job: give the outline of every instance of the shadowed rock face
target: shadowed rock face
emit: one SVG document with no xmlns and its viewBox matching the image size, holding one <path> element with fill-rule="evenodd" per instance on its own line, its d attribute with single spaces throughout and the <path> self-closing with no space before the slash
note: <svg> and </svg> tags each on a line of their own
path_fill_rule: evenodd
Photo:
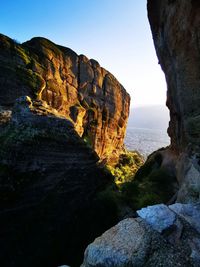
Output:
<svg viewBox="0 0 200 267">
<path fill-rule="evenodd" d="M 0 129 L 0 141 L 1 145 L 0 154 L 0 243 L 1 248 L 0 255 L 1 266 L 15 267 L 32 266 L 45 266 L 54 267 L 66 262 L 73 266 L 80 266 L 84 249 L 94 238 L 117 222 L 118 218 L 116 209 L 103 199 L 98 197 L 98 193 L 113 182 L 113 177 L 101 167 L 98 164 L 99 157 L 80 137 L 74 129 L 74 125 L 63 116 L 59 115 L 57 111 L 43 101 L 33 101 L 28 97 L 22 97 L 16 101 L 9 124 L 7 121 L 9 117 L 6 111 L 1 113 L 5 126 Z"/>
<path fill-rule="evenodd" d="M 170 112 L 170 117 L 169 134 L 171 138 L 172 148 L 180 152 L 185 150 L 189 145 L 193 147 L 198 146 L 200 141 L 200 110 L 199 106 L 200 100 L 200 30 L 200 5 L 198 1 L 186 0 L 176 0 L 172 1 L 164 0 L 148 0 L 148 14 L 156 50 L 159 61 L 165 74 L 168 87 L 167 102 Z"/>
<path fill-rule="evenodd" d="M 87 140 L 92 146 L 102 160 L 106 158 L 112 161 L 118 154 L 122 148 L 129 111 L 130 97 L 122 86 L 113 75 L 101 67 L 97 61 L 88 58 L 82 55 L 78 56 L 75 52 L 70 49 L 55 44 L 44 38 L 34 38 L 20 45 L 5 36 L 0 35 L 0 105 L 7 106 L 12 106 L 16 98 L 24 95 L 28 95 L 34 99 L 46 101 L 48 105 L 57 110 L 61 114 L 72 121 L 76 130 L 79 135 Z"/>
<path fill-rule="evenodd" d="M 170 122 L 168 132 L 171 138 L 171 145 L 170 149 L 173 154 L 177 156 L 175 163 L 176 175 L 180 185 L 180 189 L 178 195 L 178 200 L 182 202 L 200 201 L 200 163 L 199 165 L 200 151 L 199 145 L 200 141 L 200 109 L 199 105 L 200 101 L 200 29 L 200 5 L 198 1 L 188 0 L 148 0 L 148 15 L 150 23 L 157 55 L 162 68 L 165 74 L 168 88 L 167 95 L 167 105 L 170 111 Z"/>
</svg>

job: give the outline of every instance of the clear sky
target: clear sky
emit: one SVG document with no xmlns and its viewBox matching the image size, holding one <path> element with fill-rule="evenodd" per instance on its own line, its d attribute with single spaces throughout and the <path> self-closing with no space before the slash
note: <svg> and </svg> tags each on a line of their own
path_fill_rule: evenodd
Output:
<svg viewBox="0 0 200 267">
<path fill-rule="evenodd" d="M 36 36 L 46 37 L 56 43 L 69 47 L 79 54 L 84 54 L 89 58 L 95 58 L 105 68 L 115 75 L 118 80 L 122 83 L 131 96 L 132 100 L 130 105 L 135 106 L 159 104 L 165 104 L 166 92 L 166 86 L 164 76 L 158 63 L 147 18 L 146 5 L 146 0 L 1 0 L 0 5 L 0 32 L 18 41 L 23 42 Z"/>
</svg>

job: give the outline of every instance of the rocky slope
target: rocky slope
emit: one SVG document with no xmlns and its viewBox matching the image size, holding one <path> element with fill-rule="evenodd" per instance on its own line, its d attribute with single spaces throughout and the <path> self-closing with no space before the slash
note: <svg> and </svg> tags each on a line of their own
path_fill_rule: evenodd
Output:
<svg viewBox="0 0 200 267">
<path fill-rule="evenodd" d="M 115 159 L 122 149 L 129 110 L 130 98 L 126 91 L 113 75 L 100 66 L 98 62 L 83 55 L 78 56 L 75 52 L 70 49 L 55 44 L 44 38 L 34 38 L 27 42 L 19 44 L 4 35 L 0 35 L 0 105 L 9 107 L 13 105 L 15 99 L 23 95 L 27 95 L 34 99 L 46 101 L 48 105 L 57 110 L 61 114 L 73 122 L 76 132 L 88 142 L 96 152 L 101 159 L 111 160 Z"/>
</svg>

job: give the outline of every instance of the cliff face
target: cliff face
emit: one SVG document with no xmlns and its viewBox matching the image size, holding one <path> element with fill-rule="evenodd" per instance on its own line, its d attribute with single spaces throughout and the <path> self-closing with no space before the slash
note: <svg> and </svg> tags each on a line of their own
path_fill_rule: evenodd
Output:
<svg viewBox="0 0 200 267">
<path fill-rule="evenodd" d="M 167 106 L 169 107 L 171 120 L 169 127 L 169 132 L 172 142 L 172 147 L 179 152 L 184 151 L 189 146 L 196 150 L 195 146 L 199 146 L 200 138 L 200 110 L 199 106 L 200 100 L 200 79 L 199 75 L 200 69 L 200 30 L 199 26 L 200 22 L 200 4 L 196 1 L 191 0 L 187 1 L 176 0 L 172 1 L 163 0 L 159 1 L 154 1 L 148 0 L 148 13 L 152 31 L 155 46 L 159 62 L 165 74 L 168 87 L 167 102 Z"/>
<path fill-rule="evenodd" d="M 35 38 L 21 45 L 17 43 L 5 36 L 0 35 L 0 105 L 7 106 L 12 106 L 16 98 L 28 94 L 31 98 L 45 101 L 60 114 L 71 120 L 78 134 L 88 142 L 97 153 L 102 160 L 115 158 L 122 148 L 129 111 L 130 97 L 122 86 L 113 75 L 101 67 L 97 61 L 88 58 L 82 55 L 79 56 L 70 49 L 56 45 L 48 40 L 43 38 Z"/>
<path fill-rule="evenodd" d="M 199 154 L 200 150 L 199 146 L 200 140 L 200 110 L 199 106 L 200 100 L 200 63 L 200 6 L 199 1 L 187 0 L 176 0 L 172 1 L 162 0 L 148 0 L 148 15 L 150 23 L 157 55 L 162 68 L 165 74 L 168 88 L 167 95 L 167 105 L 170 111 L 170 122 L 168 132 L 171 138 L 171 143 L 170 152 L 178 157 L 174 162 L 174 166 L 178 180 L 180 185 L 180 189 L 178 195 L 178 200 L 183 202 L 194 201 L 199 201 L 200 197 L 200 175 Z"/>
</svg>

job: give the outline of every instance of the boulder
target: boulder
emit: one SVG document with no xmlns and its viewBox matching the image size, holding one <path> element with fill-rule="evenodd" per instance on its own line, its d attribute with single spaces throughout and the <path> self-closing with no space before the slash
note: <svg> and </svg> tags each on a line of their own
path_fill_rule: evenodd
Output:
<svg viewBox="0 0 200 267">
<path fill-rule="evenodd" d="M 151 225 L 153 229 L 161 233 L 165 230 L 171 227 L 175 224 L 176 217 L 175 213 L 170 210 L 166 205 L 162 204 L 158 204 L 158 205 L 151 206 L 144 208 L 140 209 L 142 210 L 137 211 L 138 215 L 142 218 L 149 224 Z"/>
<path fill-rule="evenodd" d="M 188 206 L 180 203 L 168 206 L 163 204 L 147 207 L 137 211 L 140 217 L 125 219 L 107 231 L 101 236 L 95 239 L 87 248 L 84 255 L 84 260 L 81 267 L 119 267 L 124 267 L 128 266 L 133 267 L 137 266 L 146 267 L 150 267 L 161 266 L 166 267 L 183 266 L 185 267 L 190 266 L 199 267 L 200 251 L 200 234 L 197 227 L 194 223 L 194 220 L 200 215 L 200 211 L 196 204 Z"/>
<path fill-rule="evenodd" d="M 129 218 L 122 221 L 104 233 L 101 237 L 97 238 L 94 242 L 87 247 L 84 257 L 84 261 L 81 267 L 97 266 L 102 267 L 109 267 L 116 266 L 114 267 L 133 266 L 141 266 L 144 264 L 145 258 L 149 250 L 148 245 L 151 240 L 151 235 L 149 235 L 145 229 L 145 227 L 142 223 L 141 219 L 135 219 Z"/>
<path fill-rule="evenodd" d="M 194 229 L 200 233 L 200 224 L 199 226 L 200 218 L 200 204 L 186 204 L 176 203 L 174 204 L 169 206 L 170 211 L 171 210 L 182 218 L 190 224 Z"/>
</svg>

